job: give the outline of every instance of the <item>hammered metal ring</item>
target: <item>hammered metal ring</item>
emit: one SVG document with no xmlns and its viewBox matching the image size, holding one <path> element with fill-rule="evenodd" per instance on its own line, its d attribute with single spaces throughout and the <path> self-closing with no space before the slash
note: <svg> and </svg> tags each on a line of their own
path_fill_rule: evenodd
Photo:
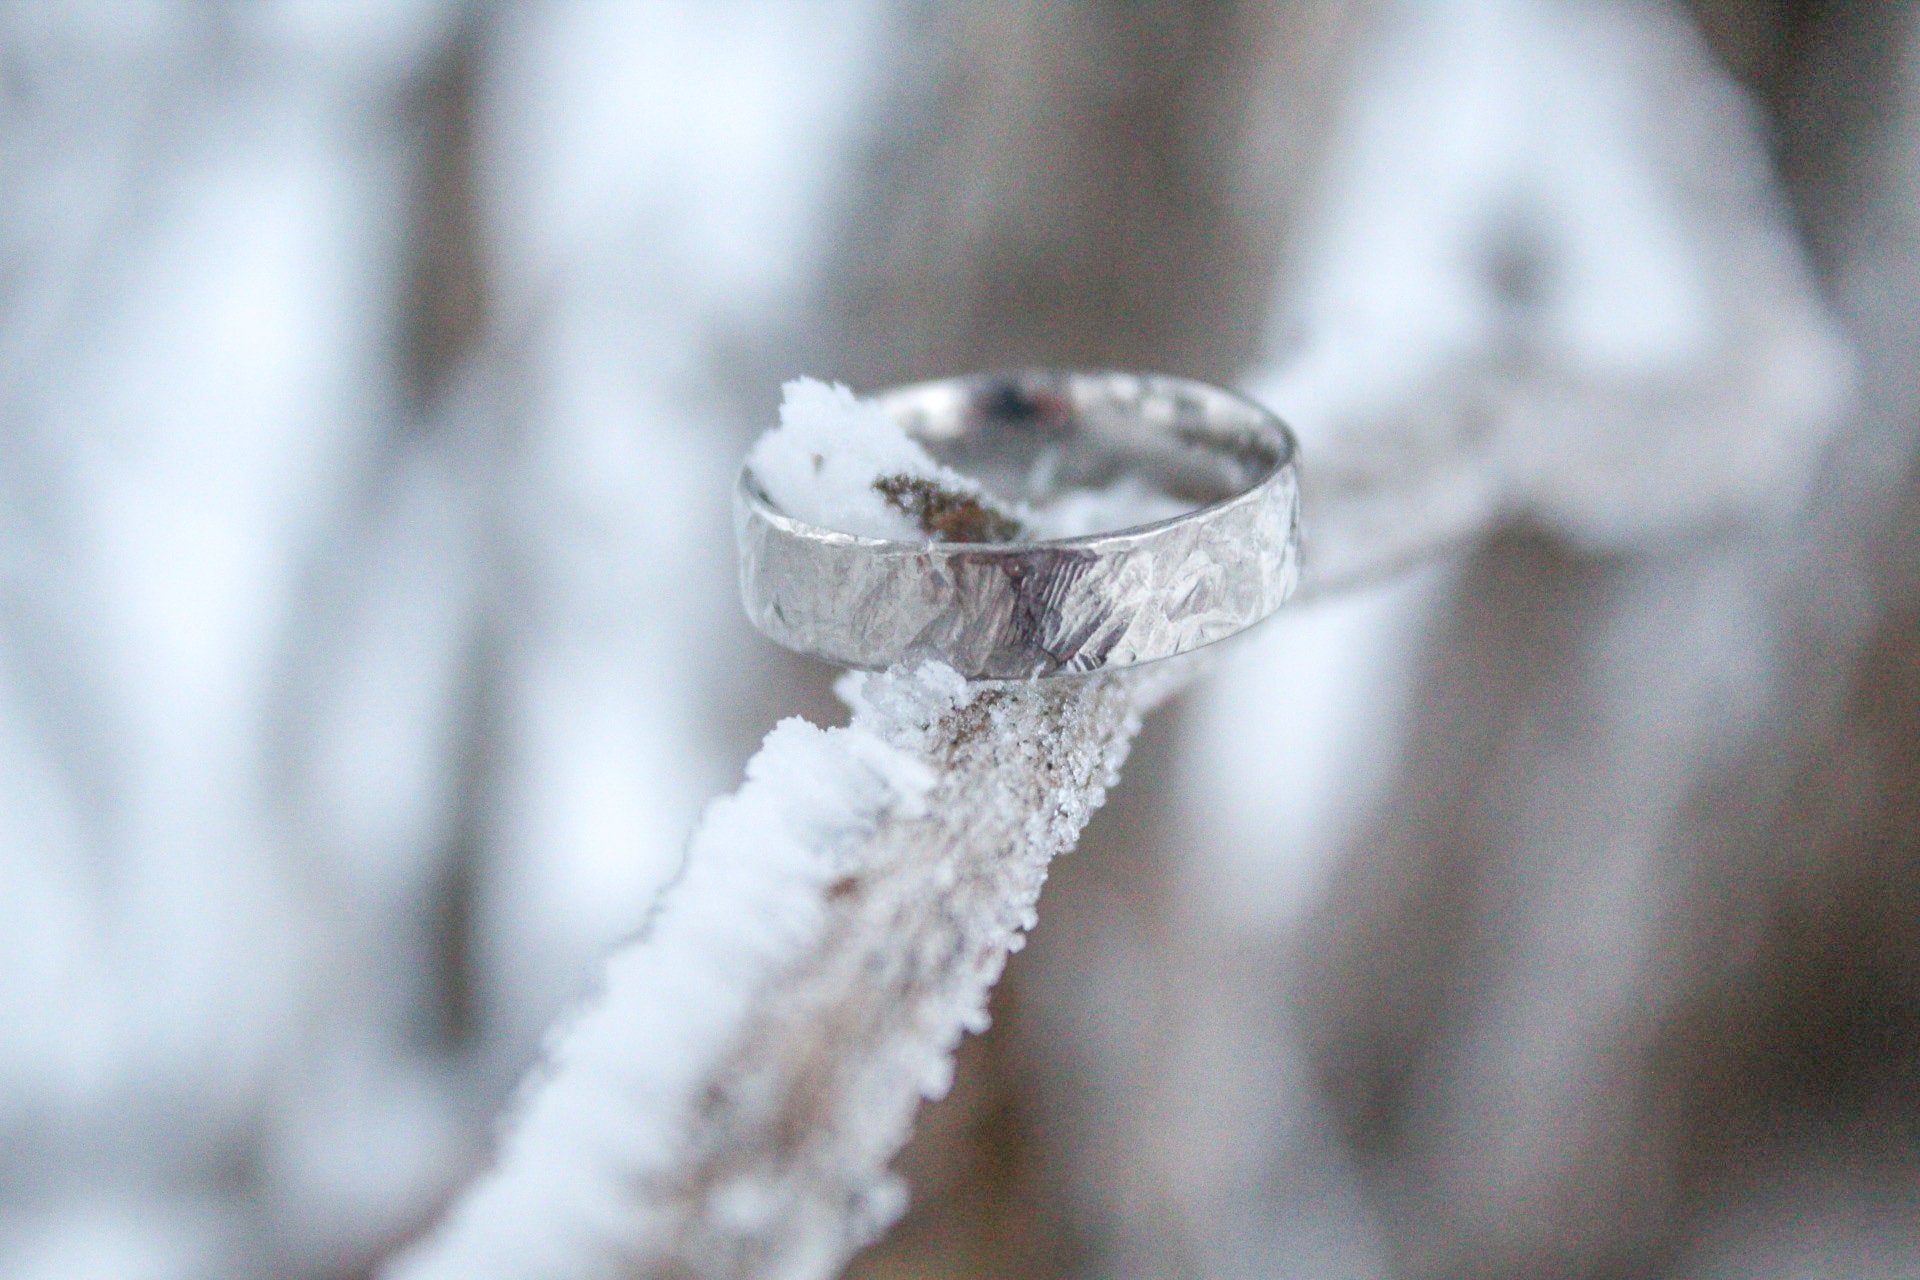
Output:
<svg viewBox="0 0 1920 1280">
<path fill-rule="evenodd" d="M 1169 658 L 1227 638 L 1266 618 L 1289 596 L 1298 578 L 1298 448 L 1290 430 L 1274 415 L 1235 394 L 1198 381 L 1143 373 L 1038 370 L 950 379 L 895 388 L 872 397 L 935 456 L 1004 500 L 1032 504 L 1123 480 L 1145 481 L 1190 509 L 1152 523 L 1079 537 L 1007 542 L 892 542 L 814 526 L 778 509 L 749 466 L 742 466 L 734 492 L 740 583 L 747 614 L 758 628 L 781 645 L 849 667 L 880 669 L 921 657 L 938 658 L 969 678 L 1006 680 L 1090 673 Z"/>
</svg>

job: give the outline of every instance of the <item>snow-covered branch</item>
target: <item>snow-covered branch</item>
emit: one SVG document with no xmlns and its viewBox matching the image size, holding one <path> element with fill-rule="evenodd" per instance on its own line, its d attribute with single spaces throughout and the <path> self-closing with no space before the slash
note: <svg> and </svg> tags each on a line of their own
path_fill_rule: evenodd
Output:
<svg viewBox="0 0 1920 1280">
<path fill-rule="evenodd" d="M 656 1275 L 815 1277 L 830 1275 L 901 1210 L 905 1194 L 886 1166 L 905 1141 L 917 1103 L 946 1090 L 959 1035 L 984 1028 L 986 993 L 1030 926 L 1049 860 L 1070 848 L 1115 776 L 1138 722 L 1135 681 L 1119 675 L 1018 685 L 972 685 L 932 662 L 915 670 L 848 677 L 841 687 L 855 709 L 849 726 L 823 729 L 792 719 L 772 731 L 738 792 L 711 805 L 690 845 L 684 872 L 641 937 L 614 958 L 599 1000 L 553 1043 L 548 1074 L 531 1088 L 496 1169 L 467 1197 L 437 1236 L 391 1272 L 396 1279 Z"/>
</svg>

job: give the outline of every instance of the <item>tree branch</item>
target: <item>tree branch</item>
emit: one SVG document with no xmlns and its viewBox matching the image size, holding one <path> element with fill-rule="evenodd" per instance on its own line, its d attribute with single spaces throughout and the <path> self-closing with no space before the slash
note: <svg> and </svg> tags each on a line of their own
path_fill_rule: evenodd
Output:
<svg viewBox="0 0 1920 1280">
<path fill-rule="evenodd" d="M 528 1095 L 496 1169 L 468 1195 L 439 1233 L 389 1272 L 398 1280 L 491 1277 L 708 1276 L 827 1277 L 898 1215 L 905 1193 L 886 1166 L 904 1143 L 919 1099 L 944 1093 L 961 1032 L 984 1029 L 986 994 L 1029 927 L 1050 859 L 1070 848 L 1116 775 L 1146 704 L 1182 681 L 1192 664 L 1172 663 L 1140 673 L 1006 685 L 970 685 L 941 665 L 846 680 L 853 723 L 826 731 L 792 719 L 772 732 L 739 791 L 711 806 L 691 843 L 685 868 L 646 933 L 613 959 L 604 993 L 554 1044 L 549 1073 Z"/>
</svg>

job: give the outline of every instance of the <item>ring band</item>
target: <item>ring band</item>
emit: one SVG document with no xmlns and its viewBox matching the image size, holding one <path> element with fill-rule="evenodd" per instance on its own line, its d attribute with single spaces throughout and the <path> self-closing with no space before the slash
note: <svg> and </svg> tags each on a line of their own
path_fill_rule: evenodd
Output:
<svg viewBox="0 0 1920 1280">
<path fill-rule="evenodd" d="M 1271 413 L 1232 393 L 1197 381 L 1144 373 L 1035 371 L 949 379 L 897 388 L 871 398 L 933 453 L 998 496 L 1040 503 L 1065 491 L 1145 478 L 1192 509 L 1173 517 L 1110 532 L 1040 541 L 978 543 L 889 541 L 821 528 L 778 510 L 750 466 L 743 465 L 734 491 L 740 582 L 746 612 L 757 627 L 781 645 L 846 666 L 880 669 L 920 656 L 939 658 L 969 678 L 1016 679 L 1096 672 L 1165 659 L 1224 639 L 1269 616 L 1290 594 L 1298 578 L 1298 449 L 1290 430 Z"/>
</svg>

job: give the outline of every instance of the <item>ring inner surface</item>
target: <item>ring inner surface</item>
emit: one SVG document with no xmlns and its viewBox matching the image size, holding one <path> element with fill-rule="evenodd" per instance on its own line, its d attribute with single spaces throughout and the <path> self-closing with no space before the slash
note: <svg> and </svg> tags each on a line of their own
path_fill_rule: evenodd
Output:
<svg viewBox="0 0 1920 1280">
<path fill-rule="evenodd" d="M 1274 420 L 1251 404 L 1205 384 L 1159 375 L 1034 371 L 963 378 L 900 388 L 877 400 L 940 461 L 974 479 L 996 499 L 1021 504 L 1044 519 L 1055 510 L 1065 522 L 1055 536 L 1097 533 L 1167 518 L 1242 494 L 1269 477 L 1286 461 L 1287 439 Z M 1089 494 L 1108 499 L 1088 504 Z"/>
</svg>

